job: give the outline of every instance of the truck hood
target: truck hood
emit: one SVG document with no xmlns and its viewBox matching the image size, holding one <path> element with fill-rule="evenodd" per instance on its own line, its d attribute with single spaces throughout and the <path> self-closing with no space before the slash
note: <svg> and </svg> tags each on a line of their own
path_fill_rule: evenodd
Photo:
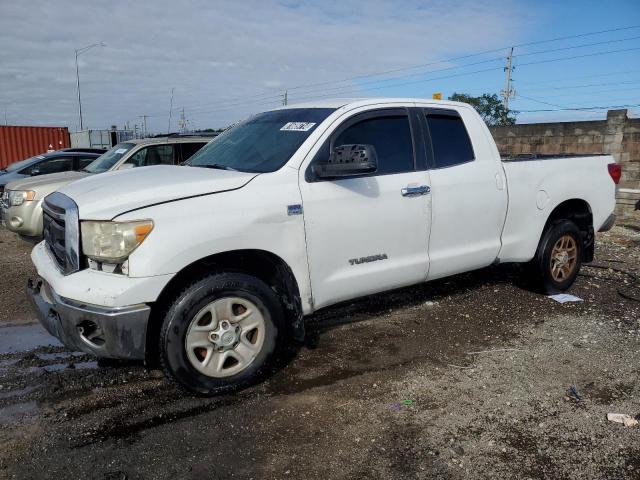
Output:
<svg viewBox="0 0 640 480">
<path fill-rule="evenodd" d="M 109 220 L 125 212 L 160 203 L 182 199 L 200 195 L 211 194 L 241 188 L 258 174 L 252 173 L 183 166 L 158 165 L 160 166 L 142 167 L 93 175 L 67 185 L 58 191 L 73 199 L 78 204 L 80 219 Z"/>
<path fill-rule="evenodd" d="M 61 187 L 69 183 L 90 175 L 89 173 L 76 171 L 63 172 L 29 177 L 9 182 L 5 188 L 8 190 L 32 190 L 36 192 L 36 199 L 40 199 L 57 190 Z"/>
</svg>

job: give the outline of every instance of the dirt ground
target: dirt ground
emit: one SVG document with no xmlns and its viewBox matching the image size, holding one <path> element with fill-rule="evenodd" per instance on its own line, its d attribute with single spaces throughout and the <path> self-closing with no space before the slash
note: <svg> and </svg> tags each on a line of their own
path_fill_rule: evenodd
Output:
<svg viewBox="0 0 640 480">
<path fill-rule="evenodd" d="M 595 263 L 584 268 L 571 292 L 585 301 L 561 304 L 529 290 L 518 266 L 504 265 L 364 299 L 324 311 L 309 319 L 307 343 L 262 384 L 233 395 L 207 399 L 184 395 L 156 371 L 135 363 L 99 368 L 92 357 L 64 350 L 34 322 L 21 293 L 30 269 L 27 248 L 0 231 L 0 271 L 3 277 L 0 304 L 0 478 L 183 479 L 251 478 L 255 479 L 560 478 L 640 478 L 640 429 L 606 421 L 607 412 L 640 415 L 640 289 L 633 274 L 640 275 L 640 230 L 619 227 L 599 236 Z"/>
</svg>

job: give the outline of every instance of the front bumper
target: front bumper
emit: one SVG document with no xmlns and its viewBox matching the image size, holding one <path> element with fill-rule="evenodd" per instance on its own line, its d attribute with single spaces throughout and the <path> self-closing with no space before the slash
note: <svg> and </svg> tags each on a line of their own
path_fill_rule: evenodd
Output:
<svg viewBox="0 0 640 480">
<path fill-rule="evenodd" d="M 131 359 L 141 360 L 145 359 L 146 332 L 150 309 L 149 305 L 143 304 L 124 307 L 104 307 L 76 302 L 59 296 L 44 279 L 38 278 L 28 282 L 27 290 L 28 296 L 42 324 L 48 332 L 57 338 L 69 349 L 93 354 L 102 358 Z"/>
<path fill-rule="evenodd" d="M 43 228 L 42 217 L 42 200 L 36 200 L 32 201 L 26 201 L 22 204 L 18 206 L 12 206 L 8 207 L 5 205 L 0 206 L 3 225 L 9 230 L 28 238 L 37 239 L 42 237 Z"/>
</svg>

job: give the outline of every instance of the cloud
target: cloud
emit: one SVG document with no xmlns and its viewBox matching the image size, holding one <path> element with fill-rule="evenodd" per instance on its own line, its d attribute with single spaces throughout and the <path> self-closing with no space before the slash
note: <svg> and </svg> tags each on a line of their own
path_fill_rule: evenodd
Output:
<svg viewBox="0 0 640 480">
<path fill-rule="evenodd" d="M 79 56 L 79 62 L 85 127 L 99 128 L 139 121 L 139 116 L 147 113 L 150 130 L 166 130 L 171 89 L 175 87 L 174 108 L 185 108 L 186 115 L 197 128 L 224 126 L 253 112 L 277 106 L 285 89 L 289 89 L 289 100 L 323 94 L 323 87 L 296 89 L 298 85 L 317 84 L 371 72 L 402 67 L 515 43 L 523 35 L 522 12 L 509 2 L 464 0 L 402 1 L 371 0 L 310 2 L 302 1 L 260 1 L 226 2 L 161 0 L 153 2 L 92 2 L 33 0 L 26 2 L 1 2 L 0 13 L 0 107 L 6 106 L 10 124 L 65 124 L 73 128 L 78 124 L 74 50 L 103 40 L 108 46 L 95 48 Z M 359 85 L 347 81 L 343 86 Z"/>
</svg>

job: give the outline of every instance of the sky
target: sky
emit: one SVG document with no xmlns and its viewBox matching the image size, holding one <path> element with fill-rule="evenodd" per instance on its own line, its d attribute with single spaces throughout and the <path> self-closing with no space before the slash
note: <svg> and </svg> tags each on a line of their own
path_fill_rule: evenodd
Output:
<svg viewBox="0 0 640 480">
<path fill-rule="evenodd" d="M 291 0 L 247 0 L 227 1 L 189 0 L 123 1 L 31 0 L 24 2 L 0 1 L 0 121 L 13 125 L 64 125 L 75 131 L 79 127 L 75 59 L 75 49 L 102 42 L 78 56 L 84 128 L 102 128 L 141 125 L 145 114 L 149 132 L 177 131 L 182 109 L 189 129 L 221 128 L 255 113 L 280 106 L 285 90 L 290 104 L 328 98 L 390 96 L 430 98 L 436 91 L 446 97 L 455 92 L 474 94 L 499 93 L 504 86 L 506 55 L 514 45 L 513 96 L 509 102 L 520 123 L 605 118 L 607 106 L 640 105 L 640 1 L 460 0 L 325 0 L 316 2 Z M 640 110 L 630 107 L 630 115 L 638 116 Z"/>
</svg>

